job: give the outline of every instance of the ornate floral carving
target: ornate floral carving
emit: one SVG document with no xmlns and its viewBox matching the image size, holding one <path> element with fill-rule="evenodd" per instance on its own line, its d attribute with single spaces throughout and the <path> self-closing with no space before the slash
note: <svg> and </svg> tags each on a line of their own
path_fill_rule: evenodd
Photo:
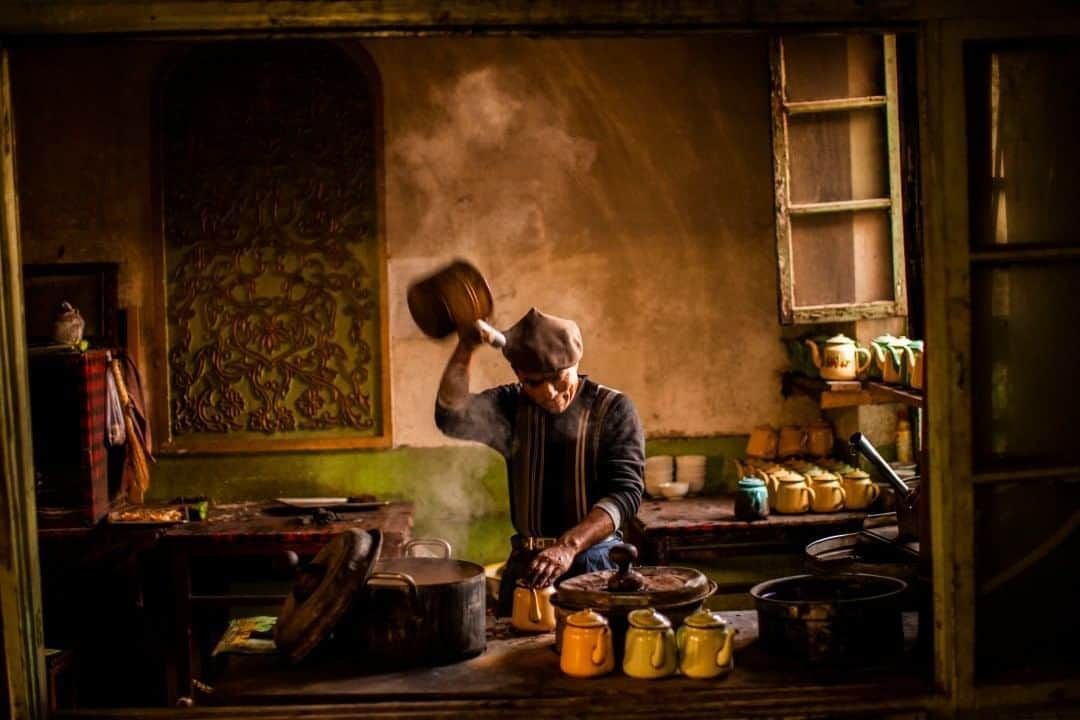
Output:
<svg viewBox="0 0 1080 720">
<path fill-rule="evenodd" d="M 163 101 L 163 203 L 172 431 L 174 435 L 255 432 L 277 437 L 287 433 L 342 430 L 378 434 L 378 319 L 374 106 L 367 81 L 351 60 L 329 42 L 266 42 L 208 44 L 192 50 L 169 76 Z"/>
</svg>

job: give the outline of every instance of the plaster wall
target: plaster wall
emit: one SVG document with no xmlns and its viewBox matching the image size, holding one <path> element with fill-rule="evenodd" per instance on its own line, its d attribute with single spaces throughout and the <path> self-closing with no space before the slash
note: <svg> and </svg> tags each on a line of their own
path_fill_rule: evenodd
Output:
<svg viewBox="0 0 1080 720">
<path fill-rule="evenodd" d="M 643 39 L 384 39 L 346 45 L 370 52 L 383 80 L 385 134 L 385 219 L 389 265 L 395 445 L 446 445 L 431 419 L 432 397 L 451 345 L 422 338 L 406 312 L 404 290 L 410 281 L 455 257 L 467 257 L 487 275 L 496 295 L 495 325 L 509 326 L 532 306 L 578 320 L 585 336 L 584 372 L 627 392 L 636 401 L 650 436 L 744 434 L 757 423 L 807 420 L 809 403 L 781 400 L 775 374 L 784 364 L 776 312 L 766 38 L 747 37 Z M 151 91 L 173 46 L 115 43 L 59 49 L 25 49 L 15 56 L 24 260 L 34 262 L 120 260 L 122 305 L 143 305 L 147 346 L 156 346 L 156 293 L 149 259 L 154 241 Z M 478 357 L 476 387 L 512 379 L 508 366 L 493 350 Z"/>
<path fill-rule="evenodd" d="M 452 343 L 421 337 L 405 307 L 408 283 L 457 256 L 469 259 L 486 274 L 496 296 L 495 325 L 507 328 L 531 307 L 578 320 L 586 340 L 582 371 L 631 395 L 653 444 L 661 438 L 701 438 L 708 446 L 711 485 L 723 481 L 724 459 L 740 453 L 746 432 L 761 423 L 810 422 L 817 414 L 809 399 L 780 397 L 778 373 L 785 364 L 778 321 L 773 225 L 767 41 L 762 35 L 709 38 L 615 39 L 429 38 L 344 41 L 349 53 L 370 53 L 382 80 L 384 134 L 384 216 L 388 261 L 394 450 L 161 458 L 153 470 L 151 493 L 160 497 L 203 492 L 222 499 L 295 493 L 340 494 L 369 491 L 418 499 L 417 525 L 435 525 L 452 516 L 472 533 L 478 520 L 505 507 L 504 466 L 491 451 L 445 454 L 439 448 L 455 444 L 438 433 L 431 418 L 435 388 Z M 120 305 L 140 307 L 146 364 L 164 363 L 160 299 L 152 259 L 159 239 L 153 138 L 155 89 L 180 42 L 108 41 L 15 49 L 13 67 L 23 261 L 29 262 L 120 261 Z M 475 364 L 475 389 L 513 379 L 500 354 L 483 348 Z M 164 388 L 149 386 L 151 402 L 164 402 Z"/>
</svg>

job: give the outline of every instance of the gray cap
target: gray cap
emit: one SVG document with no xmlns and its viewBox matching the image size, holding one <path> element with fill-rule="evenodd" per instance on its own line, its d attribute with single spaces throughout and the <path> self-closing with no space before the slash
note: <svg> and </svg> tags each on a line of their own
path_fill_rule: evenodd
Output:
<svg viewBox="0 0 1080 720">
<path fill-rule="evenodd" d="M 555 372 L 577 364 L 582 357 L 583 345 L 579 326 L 573 321 L 545 314 L 533 308 L 504 334 L 507 342 L 502 351 L 516 370 L 531 373 Z"/>
</svg>

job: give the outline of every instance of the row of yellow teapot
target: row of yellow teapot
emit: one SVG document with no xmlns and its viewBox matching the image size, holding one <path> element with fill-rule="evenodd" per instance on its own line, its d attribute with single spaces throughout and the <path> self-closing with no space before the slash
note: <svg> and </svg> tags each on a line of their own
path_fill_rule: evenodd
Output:
<svg viewBox="0 0 1080 720">
<path fill-rule="evenodd" d="M 640 679 L 657 679 L 679 672 L 685 676 L 700 679 L 714 678 L 732 670 L 735 631 L 716 613 L 701 609 L 688 617 L 676 633 L 669 619 L 651 607 L 633 611 L 628 615 L 629 627 L 626 635 L 622 669 L 626 675 Z M 584 610 L 568 617 L 563 637 L 559 668 L 567 675 L 584 678 L 608 674 L 615 666 L 611 631 L 606 618 L 592 610 Z"/>
<path fill-rule="evenodd" d="M 750 459 L 745 466 L 739 463 L 739 472 L 745 476 L 757 477 L 765 482 L 768 493 L 770 507 L 777 512 L 787 514 L 798 514 L 810 511 L 821 513 L 835 512 L 843 509 L 860 510 L 867 508 L 877 499 L 880 489 L 866 472 L 836 461 L 822 460 L 829 468 L 804 461 L 790 461 L 785 464 L 772 463 L 762 464 Z"/>
</svg>

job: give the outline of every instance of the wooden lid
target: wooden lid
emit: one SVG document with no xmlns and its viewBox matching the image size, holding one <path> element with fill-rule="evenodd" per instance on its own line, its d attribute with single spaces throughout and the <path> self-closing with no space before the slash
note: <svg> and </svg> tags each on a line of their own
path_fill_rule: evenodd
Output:
<svg viewBox="0 0 1080 720">
<path fill-rule="evenodd" d="M 379 555 L 381 547 L 381 533 L 377 530 L 367 531 L 351 528 L 336 537 L 320 550 L 311 563 L 300 569 L 292 591 L 287 597 L 274 629 L 274 640 L 279 650 L 295 663 L 304 658 L 327 637 L 349 607 L 357 590 L 366 582 Z"/>
<path fill-rule="evenodd" d="M 608 585 L 611 578 L 617 571 L 605 570 L 585 574 L 562 581 L 557 587 L 557 597 L 561 603 L 574 606 L 594 608 L 601 611 L 653 607 L 664 607 L 702 600 L 710 595 L 715 588 L 702 573 L 691 568 L 679 567 L 639 566 L 634 569 L 641 575 L 644 584 L 639 591 L 623 592 L 609 590 Z"/>
</svg>

